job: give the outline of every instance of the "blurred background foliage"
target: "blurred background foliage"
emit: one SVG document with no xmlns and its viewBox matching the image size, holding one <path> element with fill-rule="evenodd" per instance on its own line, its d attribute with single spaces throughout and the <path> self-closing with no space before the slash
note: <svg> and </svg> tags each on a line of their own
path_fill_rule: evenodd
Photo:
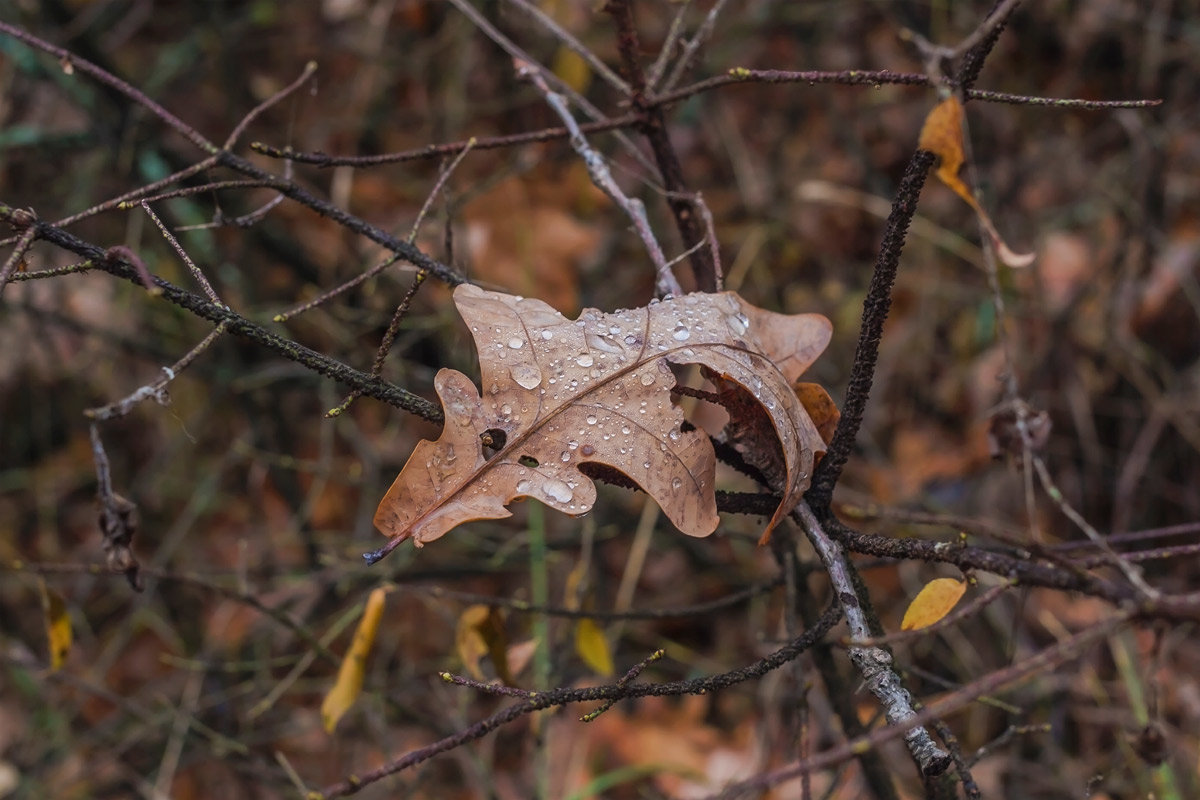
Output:
<svg viewBox="0 0 1200 800">
<path fill-rule="evenodd" d="M 209 325 L 101 273 L 9 284 L 0 311 L 0 792 L 13 797 L 294 797 L 296 780 L 316 788 L 466 726 L 498 702 L 440 682 L 438 670 L 463 671 L 455 632 L 468 601 L 443 589 L 525 599 L 544 578 L 550 603 L 607 609 L 680 607 L 721 597 L 776 574 L 770 555 L 753 546 L 761 520 L 729 516 L 707 541 L 678 536 L 643 495 L 604 487 L 595 515 L 579 521 L 520 508 L 509 522 L 468 525 L 420 552 L 405 547 L 369 571 L 357 555 L 380 542 L 370 523 L 375 506 L 415 443 L 438 428 L 368 399 L 332 422 L 322 415 L 342 400 L 339 387 L 252 345 L 226 336 L 171 385 L 168 408 L 150 403 L 102 428 L 117 489 L 138 503 L 143 523 L 134 545 L 150 577 L 144 595 L 87 565 L 102 563 L 84 408 L 113 401 L 149 381 L 209 332 Z M 989 455 L 985 431 L 1005 367 L 995 330 L 1008 325 L 1020 387 L 1054 422 L 1046 457 L 1068 500 L 1102 531 L 1115 533 L 1200 520 L 1200 102 L 1200 24 L 1188 0 L 1037 2 L 1019 9 L 984 70 L 978 88 L 1082 99 L 1163 98 L 1157 109 L 1097 112 L 969 103 L 969 133 L 983 200 L 1010 244 L 1040 253 L 1033 268 L 1001 276 L 1009 318 L 995 317 L 972 213 L 942 185 L 928 183 L 904 256 L 868 419 L 836 499 L 844 510 L 874 504 L 960 515 L 1023 531 L 1029 524 L 1021 472 Z M 556 125 L 537 92 L 515 80 L 510 59 L 449 4 L 411 0 L 355 0 L 164 3 L 151 0 L 0 0 L 0 16 L 111 70 L 216 141 L 315 59 L 316 82 L 256 120 L 244 140 L 336 154 L 375 154 Z M 928 88 L 780 85 L 727 87 L 682 101 L 667 116 L 688 184 L 710 204 L 729 286 L 767 309 L 828 314 L 836 339 L 812 374 L 840 401 L 866 286 L 890 198 L 935 95 Z M 715 697 L 623 705 L 584 727 L 571 709 L 517 725 L 362 792 L 365 797 L 695 796 L 788 759 L 786 705 L 803 688 L 777 675 Z M 1151 638 L 1130 632 L 1072 669 L 956 715 L 953 726 L 969 752 L 1016 724 L 1049 724 L 979 762 L 975 777 L 997 797 L 1142 796 L 1165 785 L 1198 796 L 1194 759 L 1200 715 L 1199 644 L 1169 634 L 1165 655 L 1146 668 Z M 542 298 L 566 313 L 643 305 L 653 294 L 653 272 L 625 220 L 597 191 L 565 142 L 469 153 L 417 237 L 421 247 L 486 286 Z M 9 38 L 0 38 L 0 201 L 56 220 L 196 162 L 202 155 L 129 100 Z M 905 26 L 948 44 L 972 30 L 991 3 L 732 1 L 691 78 L 750 68 L 922 70 L 897 33 Z M 286 201 L 255 225 L 181 232 L 181 241 L 231 306 L 260 323 L 379 262 L 379 248 Z M 915 695 L 924 698 L 1010 662 L 1103 614 L 1101 606 L 1041 590 L 1022 592 L 946 635 L 898 647 Z M 664 646 L 654 678 L 686 677 L 739 666 L 770 650 L 780 634 L 780 593 L 768 592 L 708 616 L 612 623 L 604 629 L 619 672 Z M 406 237 L 440 170 L 438 158 L 364 169 L 295 167 L 298 181 L 376 225 Z M 279 328 L 300 342 L 365 370 L 413 271 L 403 264 Z M 421 290 L 384 371 L 387 379 L 430 398 L 437 368 L 476 369 L 472 343 L 441 285 Z M 396 581 L 366 678 L 365 696 L 330 737 L 318 713 L 369 587 Z M 487 1 L 481 8 L 507 34 L 615 117 L 621 99 L 511 5 Z M 187 272 L 140 210 L 84 219 L 71 230 L 101 246 L 128 245 L 154 273 L 187 286 Z M 543 634 L 541 675 L 552 686 L 599 680 L 572 646 L 572 623 L 509 612 L 503 624 L 513 644 Z M 77 639 L 63 669 L 50 673 L 33 564 L 72 564 L 46 578 L 65 597 Z M 681 251 L 657 182 L 609 133 L 592 137 L 628 190 L 642 195 L 669 255 Z M 175 228 L 245 214 L 272 198 L 266 189 L 165 201 L 156 210 Z M 867 583 L 887 625 L 897 627 L 907 598 L 937 571 L 924 565 L 868 564 Z M 589 2 L 551 0 L 538 4 L 610 65 L 618 63 L 612 21 Z M 1167 779 L 1141 761 L 1127 737 L 1155 713 L 1170 732 Z M 655 58 L 677 4 L 637 4 L 645 59 Z M 814 752 L 838 740 L 838 724 L 821 692 L 809 692 Z M 1050 503 L 1034 505 L 1035 522 L 1049 542 L 1080 538 Z M 1161 586 L 1196 586 L 1197 564 L 1171 560 L 1148 567 Z M 813 777 L 836 798 L 862 796 L 855 765 Z M 905 796 L 924 796 L 902 749 L 884 748 Z M 281 611 L 329 651 L 246 603 L 245 594 Z M 29 267 L 63 266 L 70 255 L 35 245 Z M 874 529 L 930 536 L 930 529 L 889 521 Z M 683 18 L 694 28 L 712 5 L 700 1 Z M 549 548 L 531 561 L 531 529 Z M 865 722 L 875 706 L 856 695 Z"/>
</svg>

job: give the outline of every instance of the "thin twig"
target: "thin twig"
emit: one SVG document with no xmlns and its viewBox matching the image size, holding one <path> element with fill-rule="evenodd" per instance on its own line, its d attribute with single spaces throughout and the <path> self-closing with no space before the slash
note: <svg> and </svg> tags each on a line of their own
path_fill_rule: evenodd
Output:
<svg viewBox="0 0 1200 800">
<path fill-rule="evenodd" d="M 401 259 L 401 255 L 393 253 L 376 265 L 332 289 L 328 290 L 309 300 L 277 314 L 273 318 L 274 322 L 284 322 L 300 314 L 315 308 L 374 277 Z"/>
<path fill-rule="evenodd" d="M 497 682 L 485 682 L 447 672 L 440 672 L 439 677 L 447 683 L 474 689 L 483 693 L 492 695 L 525 698 L 536 696 L 535 692 Z"/>
<path fill-rule="evenodd" d="M 381 376 L 384 362 L 393 345 L 402 323 L 407 316 L 415 295 L 429 275 L 427 270 L 419 269 L 403 299 L 396 309 L 383 336 L 372 363 L 371 375 Z M 411 244 L 415 242 L 421 224 L 431 208 L 434 201 L 442 192 L 448 180 L 470 151 L 473 139 L 441 173 L 438 179 L 426 198 L 413 224 L 407 241 Z M 359 394 L 356 390 L 350 393 L 339 405 L 326 413 L 327 418 L 339 416 L 349 408 Z"/>
<path fill-rule="evenodd" d="M 1050 476 L 1049 472 L 1040 456 L 1032 454 L 1032 462 L 1043 489 L 1063 514 L 1075 524 L 1103 554 L 1111 565 L 1115 566 L 1126 578 L 1126 579 L 1152 602 L 1158 600 L 1163 594 L 1148 584 L 1142 576 L 1140 569 L 1128 559 L 1116 553 L 1105 539 L 1068 501 Z"/>
<path fill-rule="evenodd" d="M 592 50 L 583 44 L 538 7 L 525 0 L 507 0 L 512 4 L 530 16 L 546 29 L 568 49 L 578 55 L 586 62 L 593 72 L 624 96 L 629 94 L 629 85 L 600 59 Z"/>
<path fill-rule="evenodd" d="M 55 268 L 17 272 L 10 277 L 11 282 L 18 282 L 42 279 L 87 272 L 96 268 L 89 260 L 76 263 Z"/>
<path fill-rule="evenodd" d="M 963 789 L 966 800 L 982 800 L 982 793 L 970 770 L 970 766 L 963 754 L 960 743 L 950 727 L 941 718 L 937 718 L 932 721 L 933 727 L 950 752 Z"/>
<path fill-rule="evenodd" d="M 219 207 L 214 215 L 214 219 L 210 222 L 177 227 L 177 231 L 185 231 L 206 230 L 226 226 L 249 228 L 255 224 L 272 210 L 283 202 L 286 196 L 286 190 L 291 184 L 294 165 L 292 161 L 288 160 L 284 162 L 284 170 L 281 179 L 275 180 L 262 180 L 260 184 L 276 189 L 279 193 L 257 208 L 243 215 L 232 218 L 225 217 Z"/>
<path fill-rule="evenodd" d="M 10 278 L 15 272 L 17 268 L 23 261 L 25 255 L 35 239 L 37 231 L 35 226 L 30 224 L 19 237 L 13 251 L 0 269 L 0 296 Z"/>
<path fill-rule="evenodd" d="M 658 87 L 668 64 L 683 34 L 683 20 L 691 5 L 691 0 L 682 0 L 679 4 L 659 52 L 646 74 L 646 83 L 648 90 L 653 91 Z"/>
<path fill-rule="evenodd" d="M 156 225 L 161 233 L 184 263 L 207 297 L 216 305 L 224 305 L 203 273 L 190 257 L 177 240 L 151 208 L 147 201 L 141 200 L 140 206 Z"/>
<path fill-rule="evenodd" d="M 709 11 L 701 25 L 691 39 L 687 41 L 680 56 L 662 87 L 664 91 L 669 91 L 674 88 L 687 72 L 692 68 L 701 49 L 709 40 L 715 28 L 717 18 L 725 7 L 727 0 L 717 0 Z M 654 81 L 647 80 L 647 88 L 653 88 Z"/>
<path fill-rule="evenodd" d="M 1048 724 L 1018 725 L 1010 725 L 1007 729 L 994 739 L 980 747 L 967 759 L 968 765 L 972 766 L 988 756 L 997 749 L 1005 745 L 1017 736 L 1038 733 L 1051 733 L 1052 725 Z"/>
<path fill-rule="evenodd" d="M 653 233 L 643 204 L 639 199 L 627 197 L 615 182 L 603 158 L 590 147 L 569 110 L 563 97 L 550 89 L 537 70 L 521 62 L 516 62 L 516 68 L 519 76 L 527 78 L 538 90 L 571 132 L 570 141 L 573 148 L 583 161 L 594 184 L 604 192 L 631 220 L 655 267 L 658 292 L 662 296 L 683 294 L 682 289 L 668 265 L 664 254 Z"/>
<path fill-rule="evenodd" d="M 628 685 L 639 676 L 644 669 L 652 663 L 662 659 L 665 655 L 665 649 L 658 649 L 628 670 L 618 681 L 617 686 L 624 687 Z M 579 721 L 587 723 L 594 721 L 601 715 L 613 707 L 618 700 L 610 699 L 605 701 L 597 708 L 581 717 Z"/>
<path fill-rule="evenodd" d="M 409 150 L 369 156 L 338 156 L 318 152 L 314 153 L 298 152 L 288 148 L 273 147 L 260 142 L 254 142 L 249 146 L 253 151 L 269 157 L 289 160 L 321 167 L 346 166 L 363 167 L 430 159 L 455 155 L 463 151 L 473 141 L 472 149 L 479 150 L 502 149 L 530 143 L 537 143 L 569 138 L 570 132 L 566 127 L 553 127 L 534 131 L 503 136 L 473 137 L 466 140 L 426 146 Z M 638 114 L 628 114 L 621 116 L 580 124 L 578 128 L 585 133 L 594 133 L 614 130 L 634 126 L 642 117 Z"/>
<path fill-rule="evenodd" d="M 156 203 L 161 201 L 186 197 L 229 189 L 264 188 L 280 189 L 286 185 L 285 181 L 273 179 L 269 180 L 247 180 L 238 180 L 216 181 L 192 187 L 177 187 L 166 192 L 119 202 L 115 207 L 122 210 L 132 208 L 143 203 Z"/>
<path fill-rule="evenodd" d="M 167 385 L 197 357 L 205 351 L 225 330 L 227 323 L 221 322 L 204 339 L 170 367 L 163 367 L 163 377 L 136 390 L 121 400 L 101 407 L 91 408 L 84 411 L 84 415 L 90 419 L 98 421 L 106 421 L 129 414 L 142 401 L 152 398 L 161 405 L 168 404 Z"/>
<path fill-rule="evenodd" d="M 318 65 L 316 61 L 308 61 L 305 66 L 300 76 L 290 84 L 266 99 L 248 113 L 236 126 L 224 143 L 222 149 L 230 151 L 249 125 L 262 113 L 272 106 L 280 102 L 302 86 L 315 74 Z"/>
<path fill-rule="evenodd" d="M 975 30 L 954 47 L 947 50 L 947 58 L 952 61 L 961 57 L 980 44 L 985 38 L 994 33 L 997 27 L 1005 23 L 1020 0 L 1001 0 L 989 13 L 987 17 L 977 26 Z"/>
<path fill-rule="evenodd" d="M 121 208 L 124 204 L 152 194 L 214 167 L 218 165 L 216 156 L 210 156 L 195 164 L 161 179 L 137 188 L 70 216 L 57 220 L 53 224 L 60 227 L 65 227 L 83 219 L 111 210 Z"/>
<path fill-rule="evenodd" d="M 929 76 L 917 73 L 900 73 L 884 70 L 808 71 L 754 70 L 735 68 L 728 74 L 709 78 L 673 91 L 645 98 L 645 108 L 665 108 L 695 95 L 719 88 L 750 83 L 784 83 L 835 84 L 855 86 L 874 86 L 884 84 L 932 86 Z M 262 155 L 323 167 L 346 166 L 363 167 L 430 159 L 458 153 L 467 145 L 467 139 L 391 153 L 365 156 L 335 155 L 319 152 L 301 152 L 288 147 L 278 147 L 252 141 L 250 149 Z M 1067 110 L 1108 110 L 1124 108 L 1148 108 L 1162 105 L 1162 99 L 1110 100 L 1094 100 L 1071 98 L 1050 98 L 994 91 L 971 89 L 965 95 L 968 99 L 1016 105 L 1026 105 Z M 522 144 L 543 142 L 569 138 L 570 132 L 566 127 L 552 127 L 535 131 L 501 136 L 475 137 L 475 149 L 484 150 L 508 148 Z M 636 113 L 579 124 L 580 130 L 588 134 L 632 127 L 644 121 L 644 113 Z"/>
</svg>

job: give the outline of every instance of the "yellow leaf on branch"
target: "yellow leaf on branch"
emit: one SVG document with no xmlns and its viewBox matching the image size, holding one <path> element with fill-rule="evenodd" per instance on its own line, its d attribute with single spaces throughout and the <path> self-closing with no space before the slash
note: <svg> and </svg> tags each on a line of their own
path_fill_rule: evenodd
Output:
<svg viewBox="0 0 1200 800">
<path fill-rule="evenodd" d="M 986 232 L 1001 261 L 1009 267 L 1018 268 L 1029 266 L 1035 258 L 1035 253 L 1021 254 L 1015 252 L 1003 241 L 988 215 L 976 199 L 972 191 L 958 175 L 965 158 L 963 138 L 963 107 L 956 97 L 950 96 L 934 107 L 927 116 L 920 135 L 918 147 L 936 154 L 940 163 L 936 174 L 940 180 L 966 202 L 973 209 Z"/>
<path fill-rule="evenodd" d="M 604 632 L 593 619 L 583 618 L 578 621 L 575 628 L 575 648 L 577 653 L 589 667 L 599 674 L 610 677 L 614 671 L 613 659 Z"/>
<path fill-rule="evenodd" d="M 321 710 L 322 722 L 327 732 L 332 733 L 341 718 L 357 699 L 362 689 L 367 659 L 372 649 L 384 607 L 388 589 L 376 588 L 369 596 L 361 619 L 340 668 L 334 685 L 325 696 Z"/>
<path fill-rule="evenodd" d="M 49 648 L 50 669 L 55 672 L 62 667 L 71 648 L 73 639 L 71 622 L 65 601 L 61 594 L 47 585 L 44 580 L 40 580 L 39 584 L 46 631 Z"/>
<path fill-rule="evenodd" d="M 901 624 L 901 631 L 918 630 L 934 624 L 946 616 L 961 599 L 966 589 L 966 582 L 949 578 L 933 579 L 926 584 L 909 605 Z"/>
</svg>

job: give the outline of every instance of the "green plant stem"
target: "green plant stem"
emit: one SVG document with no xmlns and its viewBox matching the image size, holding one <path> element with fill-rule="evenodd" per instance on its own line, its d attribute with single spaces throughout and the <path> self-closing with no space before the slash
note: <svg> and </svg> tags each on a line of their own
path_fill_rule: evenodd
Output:
<svg viewBox="0 0 1200 800">
<path fill-rule="evenodd" d="M 537 502 L 529 502 L 528 525 L 530 548 L 530 580 L 532 601 L 537 606 L 546 607 L 549 602 L 547 551 L 544 518 L 544 506 Z M 534 684 L 540 691 L 551 685 L 550 636 L 549 615 L 545 613 L 535 614 L 532 620 L 532 631 L 536 644 L 534 659 Z M 536 796 L 541 800 L 549 797 L 549 756 L 544 735 L 540 735 L 536 758 Z"/>
</svg>

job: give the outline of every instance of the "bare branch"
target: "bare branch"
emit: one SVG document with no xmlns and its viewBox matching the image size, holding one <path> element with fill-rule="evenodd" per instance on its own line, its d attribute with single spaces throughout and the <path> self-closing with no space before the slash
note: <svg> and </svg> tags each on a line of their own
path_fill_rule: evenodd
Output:
<svg viewBox="0 0 1200 800">
<path fill-rule="evenodd" d="M 305 66 L 300 76 L 290 84 L 266 99 L 247 114 L 237 125 L 223 144 L 222 149 L 230 151 L 249 125 L 262 113 L 272 106 L 280 102 L 305 84 L 315 73 L 318 65 L 315 61 L 308 61 Z"/>
<path fill-rule="evenodd" d="M 163 376 L 158 380 L 141 387 L 123 399 L 101 407 L 91 408 L 84 411 L 84 415 L 90 419 L 98 421 L 106 421 L 127 415 L 144 400 L 152 398 L 161 405 L 168 405 L 167 386 L 201 354 L 225 331 L 226 323 L 222 322 L 199 343 L 170 367 L 163 367 Z"/>
<path fill-rule="evenodd" d="M 596 74 L 623 95 L 628 95 L 630 91 L 629 85 L 590 50 L 539 8 L 524 0 L 507 0 L 512 4 L 533 18 L 565 46 L 584 60 L 592 70 Z"/>
<path fill-rule="evenodd" d="M 678 295 L 684 293 L 667 263 L 665 256 L 651 229 L 644 206 L 639 199 L 627 197 L 615 182 L 603 158 L 591 149 L 566 105 L 565 98 L 550 90 L 538 71 L 519 61 L 516 65 L 518 75 L 529 79 L 559 116 L 571 132 L 570 143 L 584 163 L 593 182 L 619 207 L 627 214 L 648 252 L 656 271 L 659 296 Z"/>
<path fill-rule="evenodd" d="M 862 644 L 872 639 L 872 633 L 862 609 L 863 604 L 847 571 L 844 552 L 838 543 L 829 537 L 807 503 L 802 501 L 794 512 L 822 561 L 851 632 L 849 657 L 861 674 L 867 686 L 880 702 L 891 725 L 908 727 L 903 738 L 923 776 L 939 775 L 949 767 L 950 755 L 936 743 L 925 729 L 913 723 L 916 714 L 911 704 L 911 697 L 892 668 L 893 659 L 888 652 L 877 646 Z"/>
</svg>

